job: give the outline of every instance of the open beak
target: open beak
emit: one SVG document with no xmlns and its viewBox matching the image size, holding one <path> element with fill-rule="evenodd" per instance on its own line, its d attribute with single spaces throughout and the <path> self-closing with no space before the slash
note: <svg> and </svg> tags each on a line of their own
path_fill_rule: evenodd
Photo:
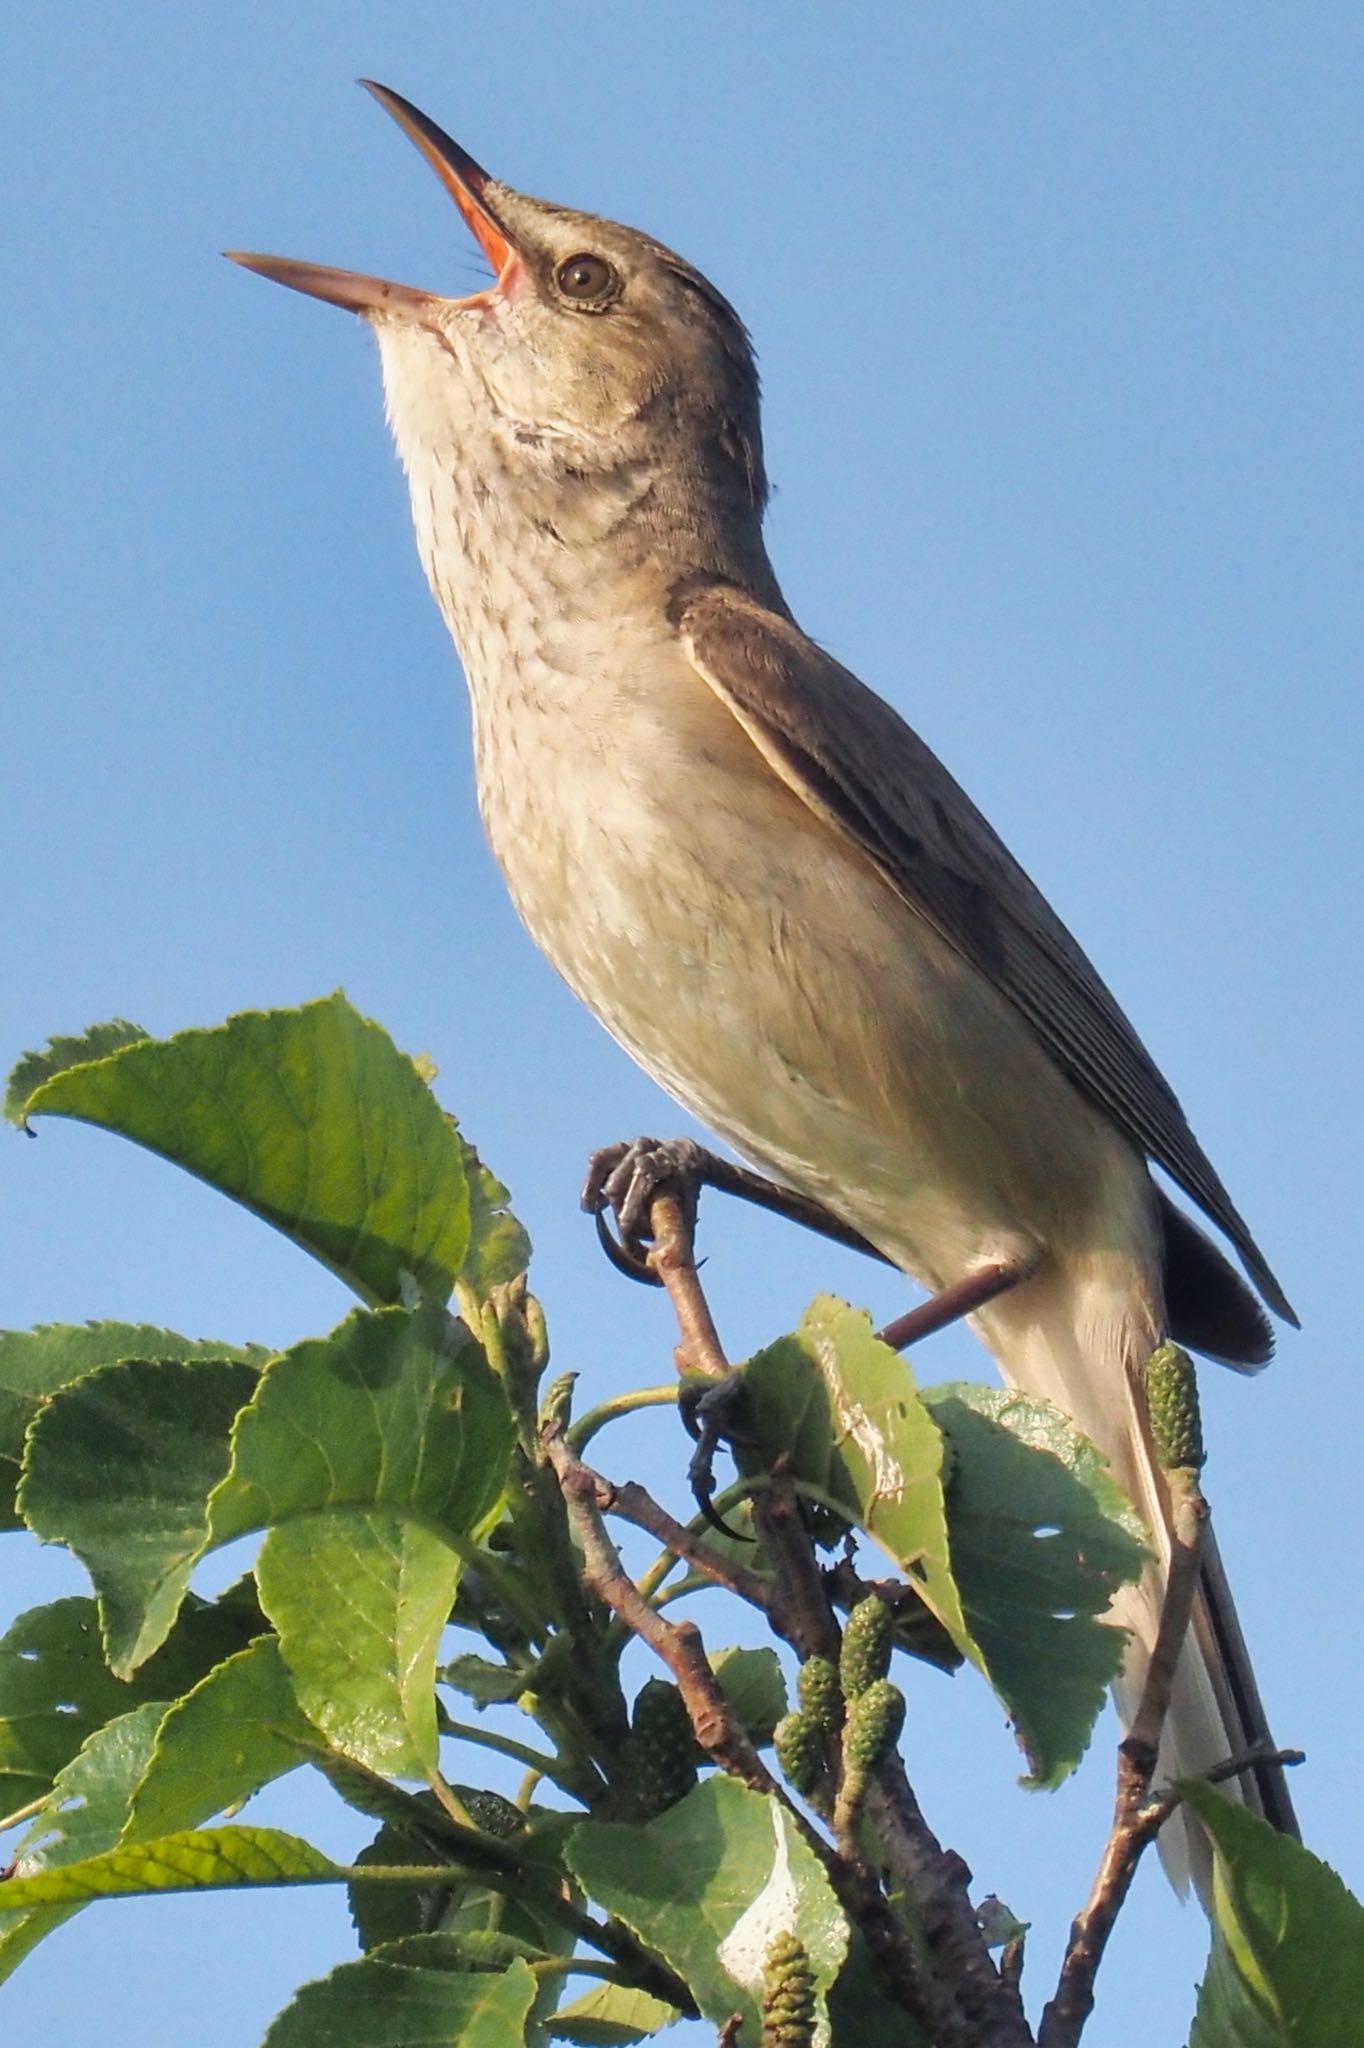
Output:
<svg viewBox="0 0 1364 2048">
<path fill-rule="evenodd" d="M 501 225 L 488 195 L 493 182 L 476 161 L 416 107 L 392 90 L 368 79 L 360 81 L 405 132 L 438 175 L 474 235 L 497 280 L 495 290 L 504 284 L 518 254 Z M 223 252 L 233 261 L 272 280 L 354 312 L 421 311 L 440 301 L 435 294 L 370 276 L 286 258 L 232 250 Z"/>
</svg>

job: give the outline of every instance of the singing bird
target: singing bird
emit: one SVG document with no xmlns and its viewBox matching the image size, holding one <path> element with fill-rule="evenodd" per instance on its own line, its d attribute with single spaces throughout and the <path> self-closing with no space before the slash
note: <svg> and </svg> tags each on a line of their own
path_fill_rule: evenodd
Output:
<svg viewBox="0 0 1364 2048">
<path fill-rule="evenodd" d="M 754 352 L 735 309 L 694 267 L 641 232 L 527 197 L 495 179 L 409 101 L 369 85 L 442 180 L 494 272 L 490 287 L 460 299 L 286 258 L 231 253 L 264 276 L 365 316 L 378 340 L 389 421 L 408 480 L 420 558 L 468 679 L 481 818 L 522 921 L 571 988 L 661 1086 L 756 1164 L 817 1202 L 968 1318 L 1011 1386 L 1059 1404 L 1103 1451 L 1169 1560 L 1169 1504 L 1149 1443 L 1140 1373 L 1167 1336 L 1244 1370 L 1262 1366 L 1273 1348 L 1268 1319 L 1232 1264 L 1151 1179 L 1154 1160 L 1226 1235 L 1267 1306 L 1295 1323 L 1289 1303 L 1153 1060 L 1077 943 L 943 765 L 894 710 L 804 635 L 782 597 L 762 537 L 766 489 Z M 1211 1545 L 1169 1717 L 1162 1769 L 1195 1773 L 1265 1740 L 1265 1721 L 1225 1581 Z M 1159 1567 L 1115 1609 L 1134 1636 L 1118 1699 L 1131 1712 L 1157 1624 Z M 1283 1829 L 1295 1825 L 1281 1773 L 1264 1767 L 1242 1778 L 1242 1794 Z"/>
</svg>

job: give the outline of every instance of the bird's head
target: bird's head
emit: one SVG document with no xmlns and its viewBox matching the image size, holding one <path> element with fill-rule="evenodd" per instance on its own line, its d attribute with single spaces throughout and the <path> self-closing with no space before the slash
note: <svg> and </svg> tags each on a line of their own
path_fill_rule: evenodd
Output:
<svg viewBox="0 0 1364 2048">
<path fill-rule="evenodd" d="M 449 192 L 493 271 L 493 282 L 473 295 L 451 298 L 372 277 L 279 257 L 228 252 L 248 269 L 368 318 L 380 342 L 389 411 L 406 462 L 490 433 L 512 470 L 592 476 L 640 467 L 691 470 L 698 484 L 760 511 L 765 497 L 756 372 L 748 335 L 728 301 L 691 266 L 642 232 L 533 199 L 494 179 L 433 122 L 397 93 L 366 80 L 368 88 L 416 145 Z"/>
</svg>

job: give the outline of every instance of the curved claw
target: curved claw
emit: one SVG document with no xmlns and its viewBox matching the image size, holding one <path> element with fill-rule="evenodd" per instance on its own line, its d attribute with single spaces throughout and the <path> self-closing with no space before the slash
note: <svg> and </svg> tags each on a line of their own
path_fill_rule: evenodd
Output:
<svg viewBox="0 0 1364 2048">
<path fill-rule="evenodd" d="M 726 1379 L 679 1389 L 679 1414 L 697 1446 L 687 1469 L 693 1498 L 704 1519 L 713 1528 L 737 1541 L 751 1543 L 756 1539 L 726 1524 L 710 1504 L 716 1486 L 713 1467 L 716 1450 L 723 1444 L 753 1441 L 739 1425 L 746 1405 L 746 1392 L 741 1371 L 732 1371 Z"/>
<path fill-rule="evenodd" d="M 713 1458 L 719 1439 L 713 1432 L 703 1433 L 697 1437 L 698 1447 L 688 1466 L 688 1478 L 693 1498 L 702 1517 L 711 1528 L 735 1541 L 752 1544 L 756 1538 L 732 1527 L 722 1518 L 712 1505 L 715 1484 Z"/>
<path fill-rule="evenodd" d="M 597 1209 L 593 1213 L 599 1244 L 614 1268 L 626 1277 L 652 1287 L 660 1287 L 664 1284 L 661 1278 L 649 1265 L 645 1257 L 633 1250 L 613 1235 L 603 1210 Z"/>
<path fill-rule="evenodd" d="M 655 1196 L 666 1187 L 674 1184 L 682 1196 L 689 1222 L 694 1223 L 698 1193 L 708 1155 L 691 1139 L 663 1141 L 642 1137 L 625 1144 L 615 1144 L 599 1149 L 591 1158 L 580 1198 L 581 1207 L 597 1219 L 599 1240 L 616 1269 L 648 1284 L 661 1284 L 645 1263 L 642 1248 L 649 1238 L 650 1207 Z M 602 1219 L 608 1213 L 615 1219 L 616 1240 L 609 1240 Z"/>
<path fill-rule="evenodd" d="M 703 1518 L 712 1529 L 739 1543 L 752 1544 L 757 1540 L 747 1533 L 738 1530 L 726 1522 L 713 1507 L 709 1496 L 693 1489 L 693 1497 Z"/>
</svg>

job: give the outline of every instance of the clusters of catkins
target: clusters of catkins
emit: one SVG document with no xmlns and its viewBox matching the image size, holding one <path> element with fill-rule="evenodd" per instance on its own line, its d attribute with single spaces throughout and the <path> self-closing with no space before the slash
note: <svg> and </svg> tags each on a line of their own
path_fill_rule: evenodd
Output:
<svg viewBox="0 0 1364 2048">
<path fill-rule="evenodd" d="M 823 1657 L 811 1657 L 801 1667 L 797 1682 L 798 1707 L 779 1722 L 773 1735 L 777 1758 L 789 1783 L 820 1812 L 844 1824 L 860 1801 L 868 1773 L 895 1744 L 904 1721 L 904 1697 L 888 1677 L 893 1635 L 893 1615 L 886 1601 L 872 1594 L 853 1608 L 845 1627 L 838 1666 Z"/>
</svg>

